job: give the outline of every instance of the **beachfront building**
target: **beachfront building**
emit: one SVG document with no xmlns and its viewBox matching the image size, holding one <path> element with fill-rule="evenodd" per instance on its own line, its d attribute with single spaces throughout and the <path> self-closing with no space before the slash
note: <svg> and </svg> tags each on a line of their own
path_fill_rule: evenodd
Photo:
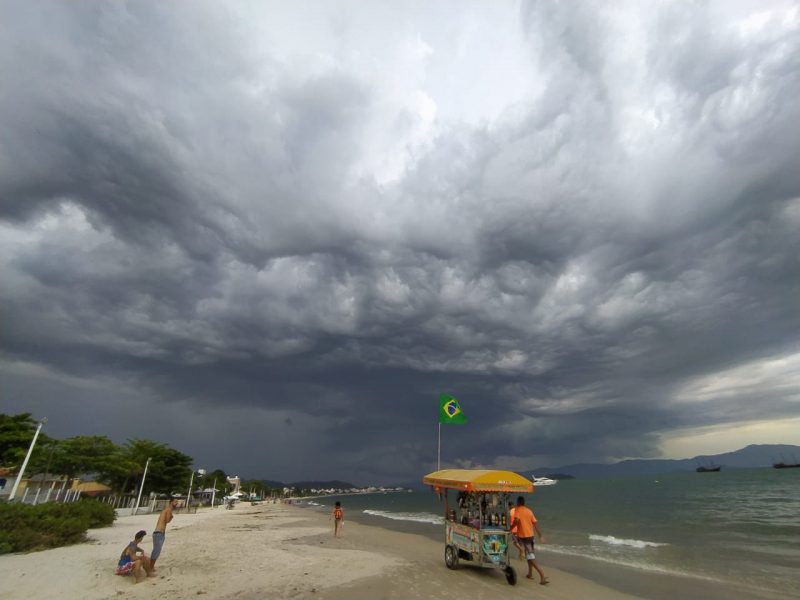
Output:
<svg viewBox="0 0 800 600">
<path fill-rule="evenodd" d="M 82 497 L 90 497 L 104 499 L 110 496 L 114 492 L 109 486 L 95 481 L 84 481 L 78 478 L 70 479 L 65 475 L 48 473 L 38 473 L 27 477 L 23 477 L 19 482 L 14 500 L 22 503 L 35 504 L 52 501 L 70 501 Z M 17 477 L 16 472 L 9 468 L 0 468 L 0 501 L 9 499 L 12 490 Z"/>
<path fill-rule="evenodd" d="M 72 483 L 71 490 L 79 492 L 81 496 L 85 496 L 95 498 L 104 498 L 111 495 L 113 492 L 112 488 L 106 485 L 96 481 L 82 481 L 79 479 L 75 479 Z"/>
<path fill-rule="evenodd" d="M 67 486 L 69 482 L 66 476 L 53 474 L 36 474 L 29 477 L 23 477 L 19 482 L 16 493 L 15 501 L 30 503 L 36 503 L 43 502 L 58 498 L 63 498 L 70 490 Z M 17 477 L 16 473 L 5 470 L 6 474 L 2 476 L 6 483 L 0 491 L 0 499 L 8 499 Z"/>
<path fill-rule="evenodd" d="M 221 497 L 219 489 L 209 488 L 194 490 L 192 494 L 192 502 L 201 505 L 211 505 L 213 499 Z"/>
</svg>

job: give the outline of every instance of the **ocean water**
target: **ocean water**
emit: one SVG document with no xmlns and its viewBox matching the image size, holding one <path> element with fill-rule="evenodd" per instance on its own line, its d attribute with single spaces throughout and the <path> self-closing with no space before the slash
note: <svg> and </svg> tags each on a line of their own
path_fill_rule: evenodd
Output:
<svg viewBox="0 0 800 600">
<path fill-rule="evenodd" d="M 770 590 L 785 598 L 800 598 L 800 469 L 763 469 L 725 469 L 717 473 L 676 473 L 653 476 L 590 480 L 563 480 L 554 486 L 538 487 L 525 501 L 536 513 L 547 543 L 536 546 L 542 560 L 546 564 L 548 555 L 576 556 L 603 563 L 615 563 L 643 571 L 678 575 L 688 578 L 720 581 L 750 589 Z M 413 492 L 360 495 L 316 499 L 310 506 L 327 511 L 336 499 L 342 500 L 348 518 L 384 527 L 420 533 L 440 540 L 443 534 L 443 509 L 436 495 L 428 490 Z"/>
</svg>

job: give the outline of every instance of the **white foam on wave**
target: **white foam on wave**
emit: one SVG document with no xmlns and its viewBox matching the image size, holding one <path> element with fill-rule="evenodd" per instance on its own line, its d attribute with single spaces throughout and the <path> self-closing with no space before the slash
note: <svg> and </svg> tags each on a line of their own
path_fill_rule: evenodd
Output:
<svg viewBox="0 0 800 600">
<path fill-rule="evenodd" d="M 362 513 L 399 521 L 407 521 L 440 525 L 444 523 L 444 517 L 429 513 L 401 512 L 395 512 L 365 509 Z"/>
<path fill-rule="evenodd" d="M 719 582 L 723 580 L 708 575 L 686 571 L 661 565 L 654 564 L 649 562 L 643 562 L 633 559 L 621 559 L 616 557 L 612 557 L 592 552 L 588 549 L 582 549 L 578 547 L 570 547 L 547 543 L 537 547 L 537 553 L 552 553 L 556 554 L 579 557 L 616 565 L 624 566 L 644 571 L 678 576 L 707 581 Z"/>
<path fill-rule="evenodd" d="M 632 539 L 617 538 L 613 536 L 605 536 L 593 534 L 589 534 L 589 540 L 601 542 L 615 546 L 623 546 L 641 549 L 651 547 L 660 547 L 667 546 L 670 544 L 646 541 L 642 540 Z"/>
</svg>

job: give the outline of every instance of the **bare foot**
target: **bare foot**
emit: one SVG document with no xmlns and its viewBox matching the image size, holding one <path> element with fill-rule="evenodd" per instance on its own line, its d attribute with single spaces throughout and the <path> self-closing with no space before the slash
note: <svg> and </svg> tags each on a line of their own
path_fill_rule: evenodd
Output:
<svg viewBox="0 0 800 600">
<path fill-rule="evenodd" d="M 540 585 L 546 585 L 550 583 L 548 579 L 545 578 L 540 581 Z"/>
<path fill-rule="evenodd" d="M 527 573 L 526 578 L 531 579 L 533 579 L 533 576 L 530 574 L 528 574 Z"/>
</svg>

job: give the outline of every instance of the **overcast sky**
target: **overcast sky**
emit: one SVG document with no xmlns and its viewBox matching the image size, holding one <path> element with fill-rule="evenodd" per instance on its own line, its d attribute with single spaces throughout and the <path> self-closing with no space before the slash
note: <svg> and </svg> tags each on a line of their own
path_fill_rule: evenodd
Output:
<svg viewBox="0 0 800 600">
<path fill-rule="evenodd" d="M 0 411 L 49 417 L 46 432 L 57 437 L 91 434 L 160 440 L 195 457 L 195 466 L 272 479 L 341 478 L 357 483 L 410 481 L 436 468 L 438 395 L 457 397 L 470 423 L 442 428 L 444 466 L 526 468 L 636 457 L 685 457 L 758 443 L 800 443 L 800 13 L 797 2 L 146 2 L 35 2 L 0 0 Z"/>
</svg>

